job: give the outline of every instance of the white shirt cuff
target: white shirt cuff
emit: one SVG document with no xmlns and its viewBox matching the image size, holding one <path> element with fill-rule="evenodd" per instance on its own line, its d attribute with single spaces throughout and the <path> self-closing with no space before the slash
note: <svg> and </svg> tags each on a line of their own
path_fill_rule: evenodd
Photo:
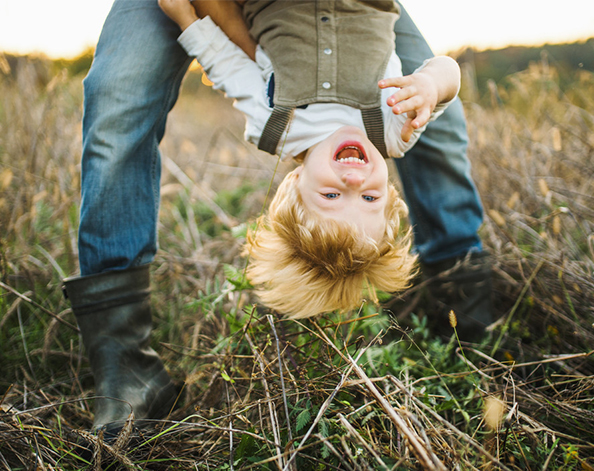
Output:
<svg viewBox="0 0 594 471">
<path fill-rule="evenodd" d="M 197 20 L 183 31 L 178 38 L 178 42 L 190 56 L 198 56 L 208 49 L 215 52 L 222 46 L 220 35 L 226 37 L 222 31 L 212 20 L 209 16 Z"/>
</svg>

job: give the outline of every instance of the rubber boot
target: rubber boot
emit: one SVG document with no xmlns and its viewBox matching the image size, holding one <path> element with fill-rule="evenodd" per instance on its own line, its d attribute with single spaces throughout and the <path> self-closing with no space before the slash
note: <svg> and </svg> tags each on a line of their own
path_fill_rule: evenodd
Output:
<svg viewBox="0 0 594 471">
<path fill-rule="evenodd" d="M 437 311 L 435 314 L 439 323 L 443 323 L 441 331 L 451 330 L 449 322 L 449 311 L 453 310 L 457 319 L 456 329 L 461 340 L 475 340 L 481 337 L 485 332 L 485 328 L 493 322 L 492 291 L 492 275 L 491 258 L 489 252 L 477 252 L 461 258 L 449 259 L 439 263 L 430 265 L 422 264 L 421 269 L 423 276 L 428 282 L 427 289 Z"/>
<path fill-rule="evenodd" d="M 95 382 L 96 393 L 93 429 L 118 430 L 133 410 L 135 420 L 163 418 L 170 412 L 177 395 L 176 390 L 158 355 L 148 344 L 152 325 L 149 301 L 149 289 L 150 277 L 148 264 L 135 268 L 64 280 L 64 291 L 76 316 L 90 363 Z"/>
</svg>

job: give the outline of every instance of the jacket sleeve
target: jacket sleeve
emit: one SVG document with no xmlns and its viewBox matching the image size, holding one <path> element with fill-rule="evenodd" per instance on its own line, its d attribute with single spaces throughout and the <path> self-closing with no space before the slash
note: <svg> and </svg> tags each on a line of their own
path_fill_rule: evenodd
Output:
<svg viewBox="0 0 594 471">
<path fill-rule="evenodd" d="M 442 115 L 445 110 L 456 98 L 449 102 L 438 104 L 434 110 L 427 124 L 418 129 L 414 130 L 409 142 L 404 142 L 401 137 L 401 131 L 407 118 L 407 114 L 396 115 L 390 111 L 384 112 L 385 134 L 385 138 L 388 154 L 389 156 L 398 158 L 403 157 L 405 153 L 412 148 L 426 128 L 429 123 L 435 120 Z"/>
<path fill-rule="evenodd" d="M 255 62 L 227 37 L 225 33 L 207 16 L 203 20 L 198 20 L 191 25 L 179 36 L 178 41 L 189 55 L 196 58 L 213 84 L 213 88 L 223 91 L 228 97 L 234 99 L 234 106 L 245 115 L 247 123 L 246 128 L 246 139 L 253 141 L 253 127 L 261 128 L 260 122 L 265 122 L 271 110 L 266 110 L 265 91 L 266 74 L 270 72 L 261 67 L 261 61 Z M 256 53 L 257 58 L 263 54 L 259 47 Z"/>
</svg>

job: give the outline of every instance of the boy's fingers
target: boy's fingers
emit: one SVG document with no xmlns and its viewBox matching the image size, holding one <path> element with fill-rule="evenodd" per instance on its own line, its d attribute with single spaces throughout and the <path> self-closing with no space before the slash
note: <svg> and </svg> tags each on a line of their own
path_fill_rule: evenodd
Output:
<svg viewBox="0 0 594 471">
<path fill-rule="evenodd" d="M 431 113 L 430 113 L 428 108 L 423 108 L 419 110 L 418 111 L 416 116 L 414 119 L 411 124 L 415 128 L 413 129 L 418 129 L 425 125 L 429 121 Z"/>
<path fill-rule="evenodd" d="M 401 88 L 388 98 L 387 102 L 390 107 L 400 102 L 402 102 L 410 98 L 416 94 L 416 89 L 413 87 L 408 87 L 404 88 Z"/>
<path fill-rule="evenodd" d="M 414 131 L 414 129 L 412 125 L 412 119 L 407 119 L 404 124 L 401 130 L 401 137 L 404 142 L 409 142 L 409 141 Z"/>
<path fill-rule="evenodd" d="M 379 88 L 398 87 L 402 87 L 407 85 L 410 81 L 411 80 L 407 77 L 396 77 L 392 78 L 388 78 L 380 80 L 378 83 Z"/>
<path fill-rule="evenodd" d="M 421 108 L 422 104 L 422 100 L 416 95 L 414 95 L 409 98 L 400 101 L 396 103 L 392 106 L 392 109 L 395 114 L 400 114 L 410 112 L 415 112 Z"/>
</svg>

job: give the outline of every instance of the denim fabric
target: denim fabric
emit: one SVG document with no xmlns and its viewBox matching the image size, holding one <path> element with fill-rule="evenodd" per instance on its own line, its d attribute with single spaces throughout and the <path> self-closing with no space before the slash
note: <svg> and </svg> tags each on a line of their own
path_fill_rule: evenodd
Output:
<svg viewBox="0 0 594 471">
<path fill-rule="evenodd" d="M 394 159 L 403 186 L 404 196 L 410 211 L 410 218 L 414 233 L 415 250 L 422 262 L 428 264 L 463 255 L 471 251 L 482 251 L 481 242 L 477 233 L 483 219 L 482 205 L 470 174 L 470 163 L 466 155 L 467 141 L 466 124 L 461 102 L 457 98 L 440 118 L 430 124 L 412 149 L 402 159 Z M 405 75 L 411 73 L 433 54 L 428 45 L 404 8 L 402 8 L 400 19 L 395 23 L 396 43 L 396 53 L 400 57 Z"/>
<path fill-rule="evenodd" d="M 158 6 L 157 0 L 116 0 L 102 30 L 91 69 L 84 81 L 83 147 L 82 158 L 82 194 L 79 236 L 79 255 L 81 276 L 112 270 L 124 269 L 151 262 L 157 249 L 156 229 L 159 204 L 159 192 L 161 165 L 158 144 L 163 136 L 167 114 L 176 101 L 181 81 L 191 60 L 175 40 L 180 32 L 178 27 L 165 16 Z"/>
<path fill-rule="evenodd" d="M 133 267 L 151 262 L 157 249 L 157 224 L 161 165 L 158 144 L 163 136 L 167 114 L 177 99 L 180 84 L 190 60 L 176 41 L 180 29 L 160 11 L 156 0 L 116 0 L 105 22 L 90 72 L 84 82 L 85 101 L 83 122 L 82 193 L 79 239 L 79 255 L 81 276 Z M 482 219 L 482 208 L 469 173 L 470 169 L 466 154 L 467 136 L 462 108 L 459 101 L 450 106 L 444 115 L 430 125 L 419 141 L 406 157 L 396 160 L 414 228 L 416 249 L 424 263 L 431 263 L 481 249 L 477 231 Z M 403 8 L 401 17 L 396 23 L 396 51 L 401 58 L 405 73 L 410 73 L 433 54 Z"/>
</svg>

